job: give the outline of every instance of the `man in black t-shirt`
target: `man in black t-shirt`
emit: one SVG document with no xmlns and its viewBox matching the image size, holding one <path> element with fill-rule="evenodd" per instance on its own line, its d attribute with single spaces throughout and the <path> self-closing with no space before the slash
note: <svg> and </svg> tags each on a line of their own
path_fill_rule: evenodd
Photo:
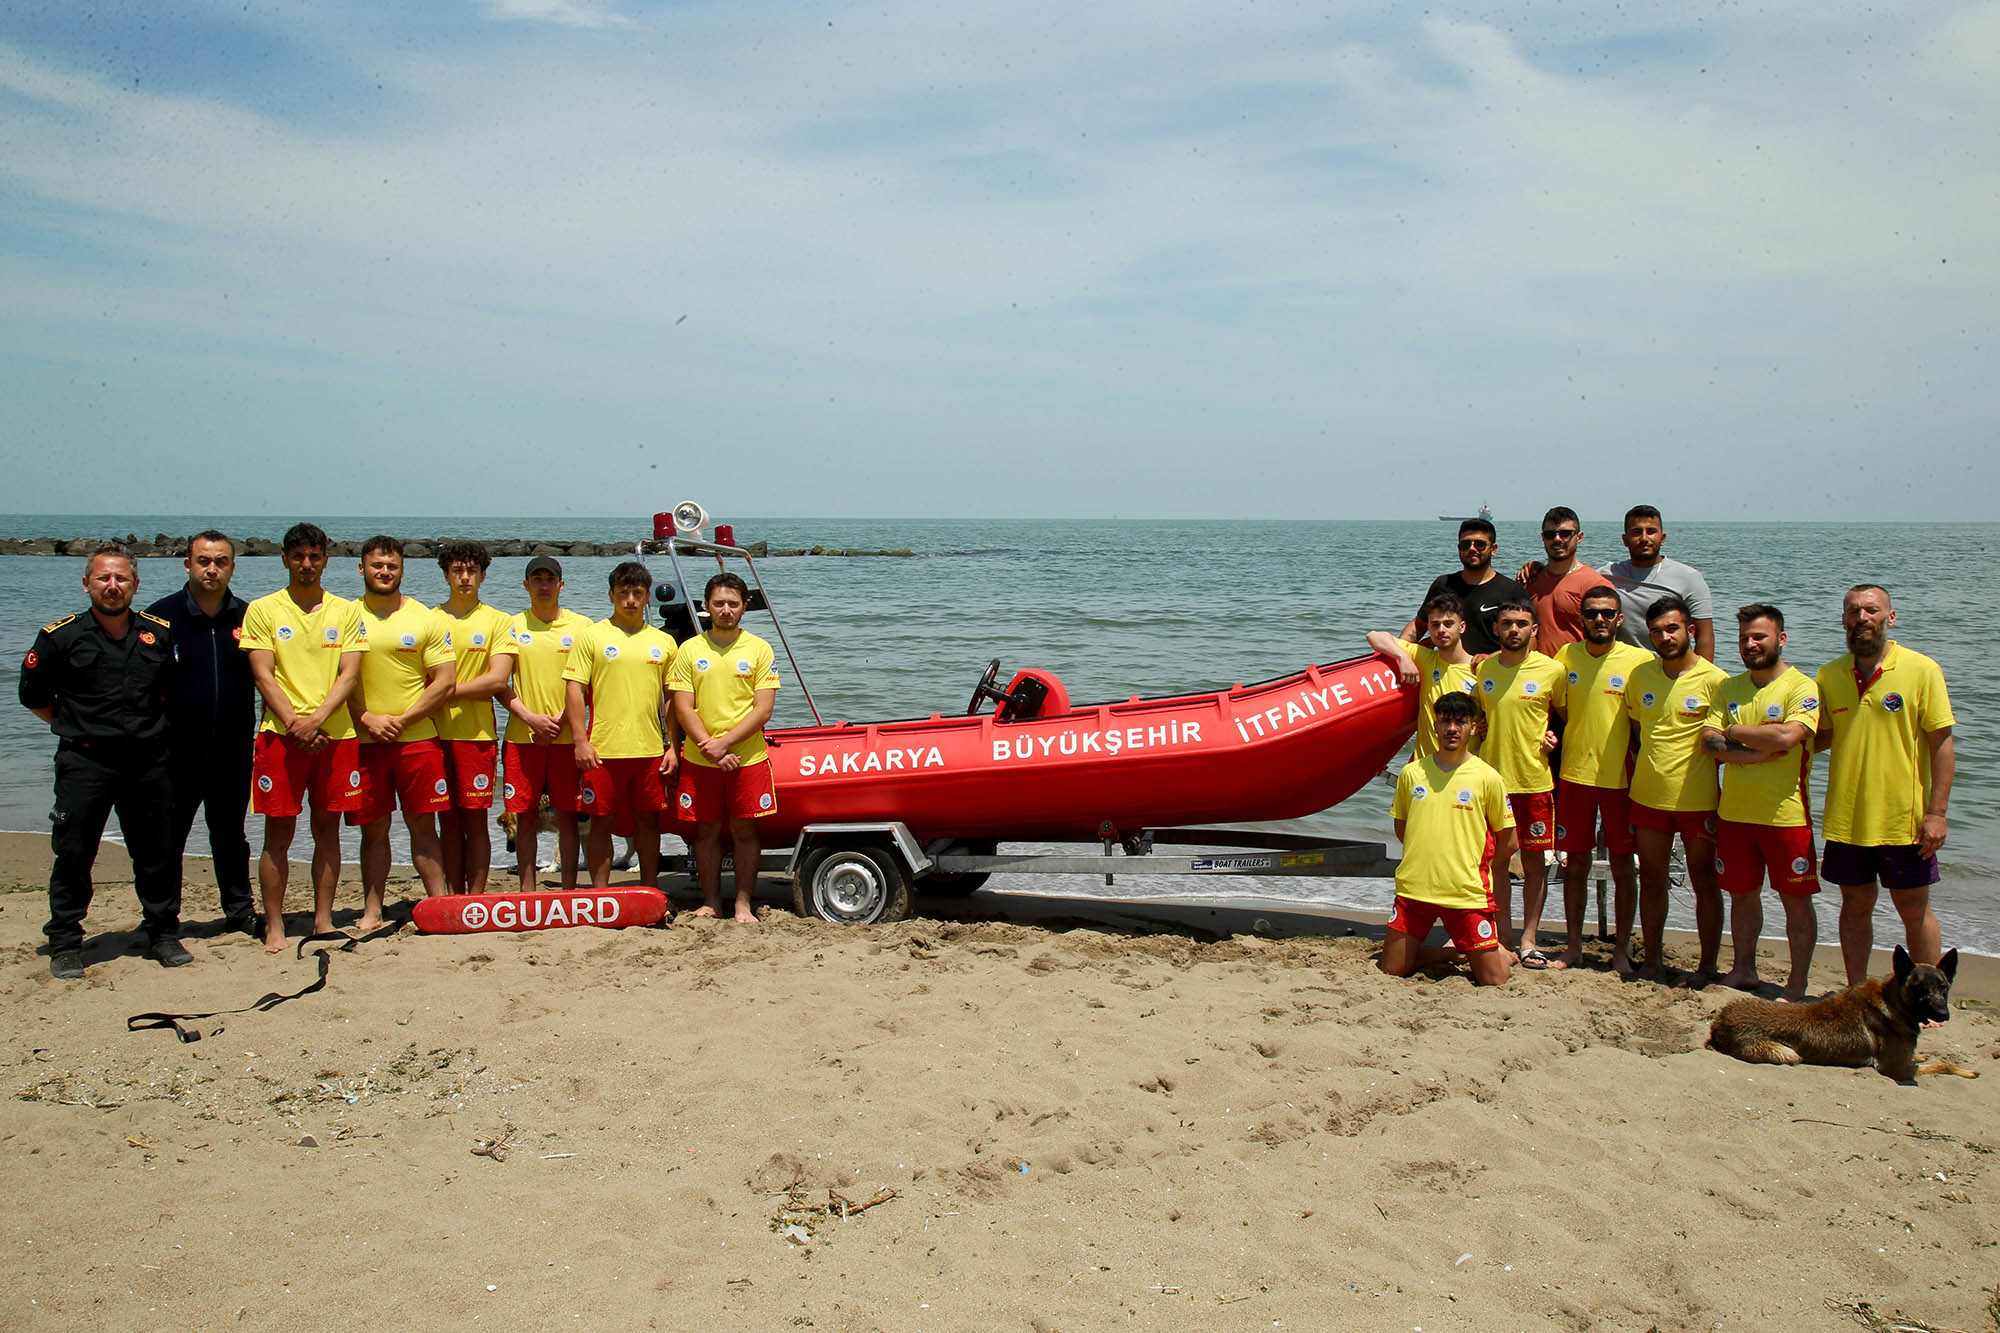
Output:
<svg viewBox="0 0 2000 1333">
<path fill-rule="evenodd" d="M 1444 592 L 1458 598 L 1464 610 L 1465 629 L 1462 641 L 1466 651 L 1477 657 L 1498 652 L 1500 645 L 1492 629 L 1501 606 L 1512 599 L 1528 599 L 1528 591 L 1519 583 L 1496 573 L 1491 566 L 1498 547 L 1494 525 L 1484 518 L 1469 518 L 1459 524 L 1458 555 L 1463 569 L 1440 576 L 1433 581 L 1419 606 Z M 1414 643 L 1425 628 L 1421 610 L 1405 626 L 1399 637 Z"/>
</svg>

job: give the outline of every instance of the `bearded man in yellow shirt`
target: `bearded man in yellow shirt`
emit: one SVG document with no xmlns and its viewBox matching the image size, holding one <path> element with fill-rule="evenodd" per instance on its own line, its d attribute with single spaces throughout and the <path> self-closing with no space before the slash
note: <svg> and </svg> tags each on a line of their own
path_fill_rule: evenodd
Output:
<svg viewBox="0 0 2000 1333">
<path fill-rule="evenodd" d="M 1823 824 L 1825 842 L 1822 877 L 1842 888 L 1839 940 L 1850 986 L 1867 979 L 1878 881 L 1890 889 L 1892 901 L 1906 928 L 1909 952 L 1916 962 L 1936 964 L 1943 946 L 1928 891 L 1939 879 L 1936 857 L 1946 838 L 1946 813 L 1955 770 L 1952 712 L 1943 673 L 1935 661 L 1886 637 L 1897 619 L 1887 590 L 1868 583 L 1851 588 L 1843 600 L 1842 623 L 1850 653 L 1826 665 L 1817 676 L 1823 716 L 1815 747 L 1832 750 Z"/>
</svg>

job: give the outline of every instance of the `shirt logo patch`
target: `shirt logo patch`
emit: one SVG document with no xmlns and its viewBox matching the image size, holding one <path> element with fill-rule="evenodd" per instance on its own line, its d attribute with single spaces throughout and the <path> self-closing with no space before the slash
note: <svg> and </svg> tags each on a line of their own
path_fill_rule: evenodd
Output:
<svg viewBox="0 0 2000 1333">
<path fill-rule="evenodd" d="M 1800 700 L 1799 707 L 1801 711 L 1808 712 L 1818 711 L 1819 701 L 1816 696 L 1807 696 Z"/>
<path fill-rule="evenodd" d="M 1490 920 L 1482 919 L 1478 924 L 1477 930 L 1480 939 L 1488 939 L 1493 936 L 1494 928 L 1493 924 Z"/>
<path fill-rule="evenodd" d="M 596 800 L 596 794 L 594 790 L 587 787 L 582 794 L 582 800 L 584 804 L 589 805 L 594 804 Z"/>
<path fill-rule="evenodd" d="M 1700 701 L 1698 697 L 1690 695 L 1683 698 L 1682 705 L 1684 711 L 1690 713 L 1701 711 Z"/>
<path fill-rule="evenodd" d="M 324 629 L 323 636 L 326 643 L 337 643 L 339 636 L 338 631 L 335 627 L 329 626 Z M 365 626 L 361 630 L 360 638 L 367 639 Z"/>
<path fill-rule="evenodd" d="M 1803 856 L 1792 859 L 1791 867 L 1794 874 L 1801 875 L 1807 873 L 1809 866 L 1808 860 Z"/>
<path fill-rule="evenodd" d="M 1642 694 L 1641 699 L 1642 706 L 1650 708 L 1656 703 L 1656 696 L 1653 692 L 1649 691 Z"/>
<path fill-rule="evenodd" d="M 679 794 L 678 800 L 679 804 L 682 809 L 691 809 L 692 803 L 692 795 L 688 792 L 683 792 Z"/>
<path fill-rule="evenodd" d="M 357 788 L 361 785 L 361 773 L 358 769 L 350 770 L 348 782 L 350 787 Z"/>
<path fill-rule="evenodd" d="M 1461 806 L 1468 806 L 1472 804 L 1474 794 L 1470 788 L 1460 788 L 1456 794 L 1457 803 Z"/>
<path fill-rule="evenodd" d="M 1529 825 L 1529 832 L 1531 837 L 1540 838 L 1547 834 L 1547 826 L 1544 821 L 1536 820 Z"/>
<path fill-rule="evenodd" d="M 486 635 L 482 632 L 475 631 L 471 636 L 470 642 L 472 647 L 477 648 L 483 648 L 486 644 Z"/>
<path fill-rule="evenodd" d="M 150 631 L 141 631 L 138 636 L 141 643 L 150 646 L 157 642 L 155 634 Z"/>
<path fill-rule="evenodd" d="M 1480 680 L 1480 688 L 1485 692 L 1490 694 L 1496 689 L 1496 681 L 1492 679 L 1488 678 Z"/>
<path fill-rule="evenodd" d="M 1428 792 L 1426 787 L 1421 784 L 1416 784 L 1412 789 L 1412 799 L 1419 801 L 1426 799 Z"/>
<path fill-rule="evenodd" d="M 532 644 L 533 636 L 532 632 L 526 631 L 517 631 L 515 635 L 517 641 L 520 645 L 525 646 Z"/>
<path fill-rule="evenodd" d="M 711 664 L 711 660 L 705 657 L 696 658 L 695 665 L 697 669 L 704 672 L 710 669 Z"/>
<path fill-rule="evenodd" d="M 288 642 L 295 636 L 292 627 L 287 625 L 280 625 L 276 631 L 276 638 L 280 641 Z"/>
<path fill-rule="evenodd" d="M 619 648 L 614 644 L 604 644 L 603 654 L 606 660 L 616 660 L 620 654 Z"/>
<path fill-rule="evenodd" d="M 260 775 L 257 780 L 257 786 L 259 791 L 267 794 L 271 792 L 273 788 L 273 782 L 270 776 L 268 775 Z"/>
<path fill-rule="evenodd" d="M 440 778 L 434 782 L 434 794 L 441 796 L 446 795 L 448 791 L 448 785 L 445 779 Z"/>
<path fill-rule="evenodd" d="M 772 806 L 773 797 L 769 792 L 760 794 L 759 803 L 760 809 L 769 810 Z"/>
<path fill-rule="evenodd" d="M 1567 672 L 1567 683 L 1573 686 L 1578 684 L 1580 680 L 1579 672 L 1574 671 Z"/>
<path fill-rule="evenodd" d="M 491 778 L 489 774 L 482 773 L 474 776 L 472 785 L 475 790 L 484 792 L 489 789 L 491 784 Z"/>
<path fill-rule="evenodd" d="M 656 662 L 663 660 L 663 649 L 656 645 L 649 648 L 649 660 Z"/>
<path fill-rule="evenodd" d="M 1609 677 L 1608 683 L 1611 689 L 1622 691 L 1625 687 L 1627 682 L 1624 676 L 1615 674 Z"/>
<path fill-rule="evenodd" d="M 1734 719 L 1739 715 L 1740 701 L 1730 701 L 1727 705 L 1726 709 L 1728 716 Z"/>
<path fill-rule="evenodd" d="M 24 659 L 24 668 L 31 670 L 37 666 L 39 660 L 37 652 L 32 649 L 26 655 Z"/>
<path fill-rule="evenodd" d="M 406 632 L 400 636 L 399 641 L 400 645 L 404 648 L 415 648 L 417 639 L 414 633 Z"/>
<path fill-rule="evenodd" d="M 1905 704 L 1900 694 L 1891 693 L 1883 696 L 1882 705 L 1885 710 L 1892 713 L 1900 712 Z"/>
<path fill-rule="evenodd" d="M 514 798 L 516 789 L 514 784 L 510 782 L 505 784 L 503 789 L 504 797 L 510 800 Z"/>
<path fill-rule="evenodd" d="M 1781 705 L 1776 703 L 1771 703 L 1766 706 L 1764 713 L 1766 718 L 1772 720 L 1777 720 L 1781 718 L 1783 714 L 1783 709 Z"/>
<path fill-rule="evenodd" d="M 566 651 L 574 646 L 574 635 L 565 634 L 560 637 L 559 642 L 559 646 Z"/>
<path fill-rule="evenodd" d="M 1431 679 L 1434 684 L 1440 683 L 1443 677 L 1442 669 L 1434 668 L 1431 673 Z"/>
<path fill-rule="evenodd" d="M 747 676 L 751 671 L 752 665 L 749 659 L 738 659 L 735 664 L 736 673 L 740 676 Z"/>
<path fill-rule="evenodd" d="M 243 633 L 241 626 L 232 627 L 231 634 L 234 639 L 240 641 Z"/>
<path fill-rule="evenodd" d="M 1523 695 L 1530 697 L 1535 696 L 1539 691 L 1539 682 L 1534 680 L 1530 680 L 1523 683 Z"/>
</svg>

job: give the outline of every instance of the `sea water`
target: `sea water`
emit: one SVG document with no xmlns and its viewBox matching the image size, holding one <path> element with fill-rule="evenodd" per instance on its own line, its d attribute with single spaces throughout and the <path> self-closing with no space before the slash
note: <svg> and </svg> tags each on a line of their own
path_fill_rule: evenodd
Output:
<svg viewBox="0 0 2000 1333">
<path fill-rule="evenodd" d="M 1367 630 L 1401 628 L 1435 575 L 1456 567 L 1454 524 L 1426 521 L 1063 521 L 768 519 L 723 515 L 741 543 L 914 551 L 913 557 L 800 557 L 759 561 L 799 670 L 780 654 L 779 726 L 810 721 L 801 674 L 823 719 L 861 721 L 962 712 L 980 672 L 997 656 L 1005 676 L 1026 665 L 1054 671 L 1078 702 L 1224 688 L 1363 653 Z M 1986 566 L 2000 547 L 2000 524 L 1680 524 L 1669 518 L 1666 552 L 1703 570 L 1715 594 L 1719 659 L 1734 672 L 1734 608 L 1750 601 L 1776 602 L 1789 616 L 1788 662 L 1809 674 L 1844 650 L 1838 615 L 1843 590 L 1860 581 L 1890 587 L 1900 619 L 1894 635 L 1943 664 L 1957 717 L 1958 770 L 1936 907 L 1948 945 L 2000 953 L 2000 828 L 1994 687 L 1984 676 L 1991 637 L 1978 604 L 1964 601 L 1955 571 Z M 1123 876 L 1107 891 L 1099 880 L 996 877 L 991 886 L 1137 898 L 1185 895 L 1303 901 L 1386 915 L 1393 886 L 1382 880 Z M 651 534 L 650 518 L 404 516 L 317 519 L 335 540 L 388 532 L 401 537 L 618 541 Z M 0 671 L 12 696 L 25 650 L 41 624 L 83 607 L 80 558 L 0 557 Z M 38 720 L 19 707 L 0 710 L 0 829 L 46 830 L 54 743 Z M 289 517 L 0 516 L 0 537 L 150 536 L 216 526 L 239 536 L 280 537 Z M 1305 833 L 1392 842 L 1388 783 L 1375 780 L 1337 808 L 1280 827 Z M 599 618 L 610 613 L 605 577 L 616 558 L 565 558 L 565 605 Z M 1501 570 L 1540 554 L 1537 522 L 1499 522 Z M 519 558 L 495 562 L 484 597 L 510 613 L 525 604 Z M 1623 555 L 1616 518 L 1587 519 L 1581 557 L 1596 566 Z M 234 587 L 247 600 L 284 585 L 277 558 L 242 559 Z M 140 561 L 142 607 L 184 579 L 178 559 Z M 433 604 L 447 593 L 434 560 L 410 561 L 405 591 Z M 356 562 L 334 559 L 324 581 L 335 594 L 359 596 Z M 1692 926 L 1691 899 L 1675 889 L 1671 924 Z M 1837 894 L 1819 898 L 1824 938 L 1832 939 Z M 1902 938 L 1884 897 L 1877 937 Z M 745 625 L 778 645 L 768 615 L 750 615 Z M 688 580 L 698 586 L 714 566 L 683 558 Z M 1815 766 L 1814 793 L 1824 790 L 1825 760 Z M 1559 888 L 1545 919 L 1561 922 Z"/>
</svg>

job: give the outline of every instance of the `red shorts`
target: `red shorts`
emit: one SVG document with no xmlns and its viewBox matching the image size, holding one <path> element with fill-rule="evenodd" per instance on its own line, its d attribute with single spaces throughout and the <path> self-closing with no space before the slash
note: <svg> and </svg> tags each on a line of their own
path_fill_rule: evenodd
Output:
<svg viewBox="0 0 2000 1333">
<path fill-rule="evenodd" d="M 443 740 L 442 744 L 445 760 L 450 808 L 461 810 L 486 810 L 491 809 L 497 756 L 497 742 L 492 740 Z"/>
<path fill-rule="evenodd" d="M 1556 800 L 1556 848 L 1566 853 L 1588 855 L 1595 846 L 1597 829 L 1601 818 L 1605 846 L 1610 853 L 1629 855 L 1636 850 L 1631 828 L 1629 791 L 1624 788 L 1603 788 L 1572 781 L 1561 785 Z"/>
<path fill-rule="evenodd" d="M 1716 863 L 1720 887 L 1729 894 L 1758 892 L 1768 871 L 1773 890 L 1782 895 L 1809 896 L 1819 892 L 1812 832 L 1809 826 L 1774 827 L 1719 820 L 1716 836 Z"/>
<path fill-rule="evenodd" d="M 603 759 L 599 768 L 579 773 L 580 812 L 596 818 L 621 816 L 637 812 L 661 811 L 669 807 L 659 768 L 660 756 L 644 757 Z"/>
<path fill-rule="evenodd" d="M 364 826 L 389 816 L 399 802 L 406 815 L 435 813 L 451 808 L 442 743 L 433 738 L 415 741 L 372 743 L 360 746 L 363 796 L 360 805 L 346 816 L 351 826 Z"/>
<path fill-rule="evenodd" d="M 774 781 L 768 759 L 730 771 L 685 761 L 681 764 L 676 803 L 677 818 L 683 821 L 710 823 L 721 822 L 725 817 L 753 819 L 772 815 L 777 809 Z"/>
<path fill-rule="evenodd" d="M 1493 909 L 1453 909 L 1399 895 L 1394 898 L 1394 913 L 1386 928 L 1403 934 L 1420 943 L 1428 936 L 1434 924 L 1442 920 L 1454 947 L 1467 953 L 1497 949 L 1500 944 Z"/>
<path fill-rule="evenodd" d="M 1510 794 L 1508 798 L 1515 821 L 1519 850 L 1526 852 L 1550 852 L 1554 847 L 1553 792 L 1541 792 L 1526 794 Z"/>
<path fill-rule="evenodd" d="M 1715 811 L 1671 811 L 1659 809 L 1632 801 L 1629 806 L 1631 821 L 1633 828 L 1665 833 L 1671 838 L 1677 832 L 1684 843 L 1699 839 L 1712 840 L 1716 836 L 1717 824 Z"/>
<path fill-rule="evenodd" d="M 257 734 L 253 766 L 253 809 L 260 815 L 287 818 L 299 816 L 309 795 L 313 809 L 323 812 L 345 812 L 358 808 L 362 798 L 362 777 L 357 738 L 329 740 L 317 751 L 305 750 L 283 733 L 261 731 Z"/>
<path fill-rule="evenodd" d="M 519 815 L 538 808 L 541 799 L 545 794 L 554 810 L 573 813 L 579 806 L 579 782 L 573 747 L 570 743 L 547 744 L 512 742 L 504 747 L 504 799 L 506 811 Z"/>
</svg>

